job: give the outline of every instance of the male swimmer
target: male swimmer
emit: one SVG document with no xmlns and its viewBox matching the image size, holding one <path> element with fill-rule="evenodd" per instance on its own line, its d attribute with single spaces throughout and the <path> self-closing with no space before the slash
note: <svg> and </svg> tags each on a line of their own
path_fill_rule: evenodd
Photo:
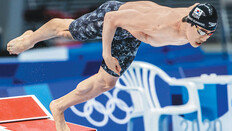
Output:
<svg viewBox="0 0 232 131">
<path fill-rule="evenodd" d="M 141 41 L 149 44 L 155 47 L 170 45 L 182 45 L 189 43 L 194 47 L 198 47 L 210 37 L 214 32 L 217 26 L 217 14 L 216 9 L 209 3 L 201 4 L 197 3 L 192 6 L 184 8 L 172 8 L 159 5 L 153 2 L 147 1 L 128 2 L 108 1 L 92 12 L 84 15 L 75 20 L 71 19 L 60 19 L 56 18 L 51 20 L 34 32 L 30 30 L 18 37 L 8 43 L 7 48 L 10 54 L 18 54 L 31 48 L 37 43 L 41 41 L 56 37 L 64 37 L 80 41 L 84 41 L 90 39 L 102 38 L 103 51 L 102 55 L 104 59 L 98 73 L 79 83 L 75 89 L 66 95 L 51 102 L 50 106 L 56 125 L 57 131 L 67 131 L 69 129 L 65 122 L 64 111 L 69 107 L 84 102 L 101 94 L 113 88 L 118 79 L 129 66 L 133 60 L 136 54 Z"/>
</svg>

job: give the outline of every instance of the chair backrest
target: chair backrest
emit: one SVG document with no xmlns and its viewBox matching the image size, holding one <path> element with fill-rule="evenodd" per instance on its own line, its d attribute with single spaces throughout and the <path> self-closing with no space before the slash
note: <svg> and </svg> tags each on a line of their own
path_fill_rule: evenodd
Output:
<svg viewBox="0 0 232 131">
<path fill-rule="evenodd" d="M 157 97 L 155 87 L 155 76 L 157 75 L 161 78 L 168 83 L 172 80 L 171 79 L 166 73 L 159 68 L 151 64 L 144 62 L 134 61 L 129 68 L 119 79 L 116 85 L 116 87 L 118 86 L 126 88 L 129 89 L 127 90 L 133 89 L 137 91 L 130 91 L 131 96 L 134 106 L 135 111 L 144 111 L 144 108 L 161 108 L 160 103 Z"/>
<path fill-rule="evenodd" d="M 163 114 L 183 114 L 192 112 L 197 110 L 197 106 L 195 105 L 199 105 L 198 99 L 198 95 L 196 87 L 196 84 L 193 83 L 189 81 L 175 79 L 170 77 L 163 71 L 159 68 L 154 65 L 144 62 L 134 61 L 130 67 L 119 79 L 116 84 L 116 87 L 129 91 L 134 105 L 134 112 L 143 112 L 148 109 L 151 110 L 155 110 Z M 165 82 L 170 85 L 179 86 L 184 86 L 187 90 L 189 99 L 187 103 L 183 105 L 171 106 L 169 106 L 161 108 L 160 103 L 157 96 L 155 84 L 156 82 L 154 77 L 158 76 Z M 163 87 L 158 87 L 161 88 Z"/>
</svg>

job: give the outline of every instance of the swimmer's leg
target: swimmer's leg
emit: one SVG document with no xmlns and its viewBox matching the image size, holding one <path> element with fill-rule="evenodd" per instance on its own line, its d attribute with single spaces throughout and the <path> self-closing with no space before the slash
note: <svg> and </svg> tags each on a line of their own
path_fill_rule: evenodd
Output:
<svg viewBox="0 0 232 131">
<path fill-rule="evenodd" d="M 7 49 L 10 53 L 11 54 L 18 54 L 31 48 L 37 43 L 41 41 L 56 37 L 61 37 L 72 38 L 72 37 L 69 31 L 68 32 L 69 26 L 73 20 L 74 19 L 63 19 L 55 18 L 49 21 L 37 30 L 35 32 L 31 31 L 26 31 L 23 35 L 12 40 L 7 44 Z"/>
<path fill-rule="evenodd" d="M 115 77 L 109 74 L 101 67 L 98 73 L 83 81 L 79 83 L 75 89 L 68 94 L 62 97 L 51 102 L 50 107 L 51 110 L 56 124 L 57 131 L 62 131 L 67 130 L 69 129 L 66 124 L 65 121 L 64 114 L 63 114 L 66 109 L 71 106 L 74 105 L 84 102 L 101 94 L 106 91 L 110 90 L 111 89 L 115 86 L 115 84 L 118 79 L 118 77 Z"/>
</svg>

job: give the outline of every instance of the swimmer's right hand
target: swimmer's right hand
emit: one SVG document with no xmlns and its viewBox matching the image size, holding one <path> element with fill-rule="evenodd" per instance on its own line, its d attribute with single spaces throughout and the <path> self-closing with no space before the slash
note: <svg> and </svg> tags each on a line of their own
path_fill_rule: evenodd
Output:
<svg viewBox="0 0 232 131">
<path fill-rule="evenodd" d="M 120 66 L 118 61 L 115 57 L 109 56 L 108 57 L 104 57 L 105 62 L 108 68 L 113 71 L 120 76 L 121 67 Z"/>
</svg>

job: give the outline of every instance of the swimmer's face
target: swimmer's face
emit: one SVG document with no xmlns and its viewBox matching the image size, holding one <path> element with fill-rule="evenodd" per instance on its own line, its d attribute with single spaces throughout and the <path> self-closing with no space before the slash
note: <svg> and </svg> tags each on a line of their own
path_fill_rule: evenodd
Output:
<svg viewBox="0 0 232 131">
<path fill-rule="evenodd" d="M 214 31 L 210 31 L 202 28 L 196 25 L 192 26 L 190 25 L 192 24 L 188 24 L 187 31 L 187 38 L 189 42 L 192 46 L 196 48 L 197 47 L 199 46 L 204 42 L 213 34 L 215 30 Z"/>
</svg>

